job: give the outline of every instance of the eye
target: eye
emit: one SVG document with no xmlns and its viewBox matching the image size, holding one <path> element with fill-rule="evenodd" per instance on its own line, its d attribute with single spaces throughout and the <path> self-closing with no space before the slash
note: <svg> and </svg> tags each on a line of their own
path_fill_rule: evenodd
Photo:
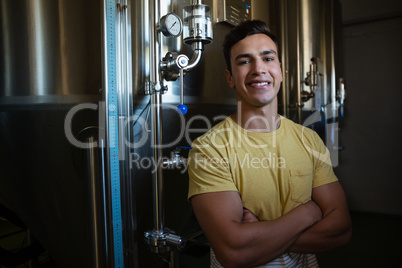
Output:
<svg viewBox="0 0 402 268">
<path fill-rule="evenodd" d="M 272 61 L 275 59 L 272 57 L 267 57 L 263 60 L 268 61 Z"/>
<path fill-rule="evenodd" d="M 240 65 L 244 65 L 250 63 L 250 60 L 241 60 L 243 61 L 239 61 L 238 64 Z"/>
</svg>

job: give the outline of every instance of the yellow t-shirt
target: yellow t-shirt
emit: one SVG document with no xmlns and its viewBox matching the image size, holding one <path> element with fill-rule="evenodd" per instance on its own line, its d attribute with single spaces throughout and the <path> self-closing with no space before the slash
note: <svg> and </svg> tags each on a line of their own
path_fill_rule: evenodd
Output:
<svg viewBox="0 0 402 268">
<path fill-rule="evenodd" d="M 282 216 L 299 205 L 311 200 L 312 189 L 322 185 L 337 181 L 331 165 L 329 152 L 318 135 L 313 131 L 282 117 L 280 127 L 276 131 L 269 133 L 261 133 L 248 131 L 244 129 L 228 117 L 205 134 L 194 141 L 189 156 L 189 192 L 188 197 L 203 193 L 225 191 L 239 191 L 244 207 L 248 209 L 261 220 L 272 220 Z"/>
</svg>

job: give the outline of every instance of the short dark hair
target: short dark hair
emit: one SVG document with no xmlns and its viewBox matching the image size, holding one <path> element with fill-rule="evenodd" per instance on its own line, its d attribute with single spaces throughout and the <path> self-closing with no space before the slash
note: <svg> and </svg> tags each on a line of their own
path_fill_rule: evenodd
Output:
<svg viewBox="0 0 402 268">
<path fill-rule="evenodd" d="M 272 33 L 267 25 L 263 21 L 259 20 L 248 20 L 243 22 L 234 28 L 226 35 L 223 46 L 223 51 L 227 67 L 231 73 L 230 52 L 232 47 L 237 43 L 248 36 L 256 34 L 264 34 L 271 38 L 275 44 L 278 51 L 277 51 L 279 56 L 279 50 L 277 38 Z"/>
</svg>

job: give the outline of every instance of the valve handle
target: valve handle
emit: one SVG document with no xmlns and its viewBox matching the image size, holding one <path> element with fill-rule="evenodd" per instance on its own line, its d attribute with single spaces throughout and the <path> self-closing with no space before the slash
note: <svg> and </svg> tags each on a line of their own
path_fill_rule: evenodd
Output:
<svg viewBox="0 0 402 268">
<path fill-rule="evenodd" d="M 180 68 L 180 104 L 177 106 L 177 110 L 179 114 L 184 115 L 187 113 L 188 109 L 186 105 L 184 103 L 184 77 L 183 68 Z"/>
</svg>

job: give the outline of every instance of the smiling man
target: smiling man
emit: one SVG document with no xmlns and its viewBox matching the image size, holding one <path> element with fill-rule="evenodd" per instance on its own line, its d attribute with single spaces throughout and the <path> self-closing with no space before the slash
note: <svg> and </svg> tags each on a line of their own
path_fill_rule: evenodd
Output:
<svg viewBox="0 0 402 268">
<path fill-rule="evenodd" d="M 235 90 L 238 103 L 236 112 L 193 142 L 189 157 L 189 197 L 198 220 L 211 245 L 211 267 L 319 267 L 314 254 L 335 249 L 349 242 L 351 235 L 351 223 L 345 196 L 342 188 L 333 172 L 328 151 L 320 138 L 314 131 L 305 128 L 279 115 L 277 110 L 277 96 L 282 80 L 282 75 L 276 39 L 262 21 L 247 21 L 236 27 L 227 35 L 224 45 L 224 53 L 228 69 L 224 72 L 229 86 Z"/>
</svg>

